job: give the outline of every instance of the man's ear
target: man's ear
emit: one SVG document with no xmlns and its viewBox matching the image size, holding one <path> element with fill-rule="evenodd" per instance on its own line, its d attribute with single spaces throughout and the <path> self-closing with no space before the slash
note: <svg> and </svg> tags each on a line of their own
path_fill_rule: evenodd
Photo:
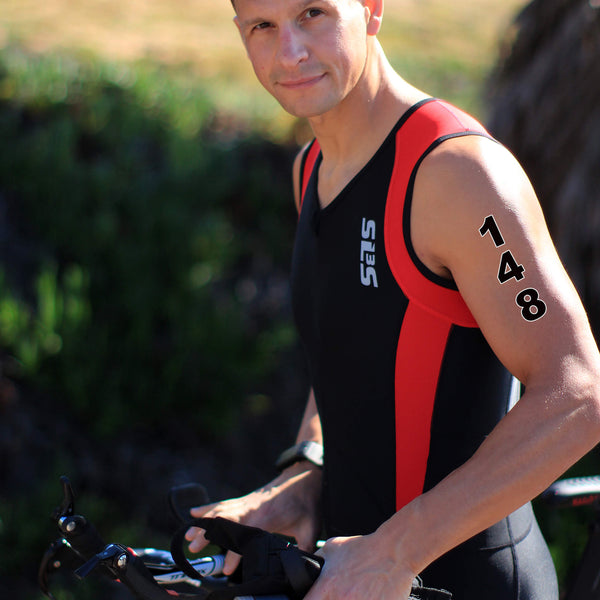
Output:
<svg viewBox="0 0 600 600">
<path fill-rule="evenodd" d="M 384 7 L 384 0 L 364 0 L 365 11 L 368 11 L 367 33 L 370 35 L 377 35 L 379 32 L 381 27 Z"/>
<path fill-rule="evenodd" d="M 239 17 L 237 15 L 232 19 L 235 24 L 238 30 L 238 32 L 247 54 L 247 50 L 244 37 L 241 29 L 239 21 Z"/>
<path fill-rule="evenodd" d="M 241 30 L 239 21 L 239 17 L 236 15 L 235 17 L 234 15 L 233 21 L 237 28 L 239 33 L 240 33 L 241 36 Z"/>
</svg>

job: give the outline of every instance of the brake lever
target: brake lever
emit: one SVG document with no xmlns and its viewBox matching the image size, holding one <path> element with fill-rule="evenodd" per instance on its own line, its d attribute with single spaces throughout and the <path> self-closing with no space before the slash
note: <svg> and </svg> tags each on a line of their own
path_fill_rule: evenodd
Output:
<svg viewBox="0 0 600 600">
<path fill-rule="evenodd" d="M 63 498 L 61 504 L 55 508 L 51 515 L 52 520 L 56 522 L 60 531 L 64 538 L 75 551 L 82 556 L 84 560 L 88 560 L 104 549 L 106 545 L 91 522 L 81 515 L 75 514 L 75 496 L 69 478 L 65 476 L 61 476 L 60 481 L 62 485 L 63 493 Z"/>
<path fill-rule="evenodd" d="M 75 571 L 75 575 L 80 578 L 84 578 L 97 569 L 109 573 L 113 579 L 117 579 L 127 586 L 136 597 L 145 600 L 172 600 L 173 596 L 167 591 L 161 588 L 145 565 L 142 559 L 127 548 L 118 544 L 110 544 Z"/>
<path fill-rule="evenodd" d="M 49 590 L 48 575 L 61 567 L 63 562 L 60 558 L 61 554 L 68 545 L 68 544 L 62 537 L 52 543 L 43 555 L 38 572 L 38 582 L 41 592 L 51 600 L 55 600 L 55 598 Z"/>
<path fill-rule="evenodd" d="M 72 516 L 74 513 L 74 493 L 69 479 L 65 476 L 61 476 L 60 481 L 63 487 L 63 499 L 60 505 L 53 510 L 51 517 L 52 519 L 58 522 L 62 518 Z"/>
<path fill-rule="evenodd" d="M 118 578 L 118 571 L 126 567 L 128 552 L 126 548 L 117 544 L 108 544 L 104 550 L 98 553 L 75 571 L 75 575 L 81 579 L 85 578 L 94 570 L 101 566 L 108 570 L 114 578 Z"/>
</svg>

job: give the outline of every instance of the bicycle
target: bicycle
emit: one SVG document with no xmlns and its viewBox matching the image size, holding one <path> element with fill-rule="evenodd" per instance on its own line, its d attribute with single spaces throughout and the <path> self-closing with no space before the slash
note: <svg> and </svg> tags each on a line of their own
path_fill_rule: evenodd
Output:
<svg viewBox="0 0 600 600">
<path fill-rule="evenodd" d="M 208 503 L 206 491 L 202 486 L 191 484 L 175 487 L 168 493 L 169 507 L 181 526 L 172 538 L 170 551 L 144 547 L 132 549 L 120 544 L 106 544 L 92 523 L 82 515 L 75 513 L 73 489 L 67 477 L 61 477 L 63 492 L 62 502 L 51 514 L 62 536 L 52 543 L 42 558 L 38 575 L 39 588 L 50 600 L 55 600 L 49 588 L 49 577 L 59 570 L 68 569 L 81 579 L 95 573 L 121 583 L 139 600 L 171 600 L 175 597 L 184 600 L 301 600 L 319 575 L 324 562 L 321 557 L 302 551 L 291 541 L 275 534 L 220 518 L 208 519 L 189 519 L 189 508 Z M 206 530 L 205 536 L 214 544 L 242 555 L 241 567 L 229 578 L 223 574 L 224 554 L 204 557 L 189 561 L 183 551 L 184 534 L 190 526 L 199 526 Z M 410 600 L 452 600 L 452 595 L 446 591 L 424 587 L 418 577 L 413 583 Z"/>
<path fill-rule="evenodd" d="M 590 506 L 594 508 L 595 516 L 589 527 L 589 534 L 580 560 L 575 569 L 573 580 L 566 593 L 565 600 L 600 600 L 600 476 L 590 476 L 562 479 L 557 481 L 553 484 L 541 495 L 541 499 L 547 504 L 555 508 Z"/>
</svg>

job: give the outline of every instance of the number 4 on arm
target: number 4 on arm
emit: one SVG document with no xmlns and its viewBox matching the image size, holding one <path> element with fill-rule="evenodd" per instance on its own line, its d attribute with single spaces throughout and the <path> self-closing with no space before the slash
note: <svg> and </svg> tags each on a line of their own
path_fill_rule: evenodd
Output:
<svg viewBox="0 0 600 600">
<path fill-rule="evenodd" d="M 514 257 L 510 251 L 506 251 L 501 255 L 500 265 L 498 273 L 498 279 L 501 284 L 504 284 L 512 278 L 514 278 L 518 281 L 524 278 L 523 272 L 524 274 L 525 269 L 522 265 L 518 264 Z"/>
<path fill-rule="evenodd" d="M 524 278 L 523 274 L 525 270 L 523 266 L 517 263 L 511 251 L 507 250 L 501 255 L 500 264 L 497 277 L 499 282 L 503 284 L 513 278 L 519 281 Z M 489 215 L 485 220 L 479 231 L 482 237 L 489 233 L 494 243 L 497 248 L 506 244 L 493 215 Z"/>
</svg>

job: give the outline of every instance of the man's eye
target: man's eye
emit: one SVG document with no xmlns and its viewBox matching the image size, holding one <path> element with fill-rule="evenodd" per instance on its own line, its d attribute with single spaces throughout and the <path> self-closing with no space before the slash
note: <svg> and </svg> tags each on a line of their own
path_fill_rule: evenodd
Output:
<svg viewBox="0 0 600 600">
<path fill-rule="evenodd" d="M 259 23 L 252 28 L 255 30 L 262 30 L 267 29 L 272 25 L 268 22 L 261 22 L 263 23 Z"/>
<path fill-rule="evenodd" d="M 306 16 L 310 18 L 314 18 L 323 14 L 323 10 L 316 8 L 311 8 L 307 10 L 306 15 Z"/>
</svg>

